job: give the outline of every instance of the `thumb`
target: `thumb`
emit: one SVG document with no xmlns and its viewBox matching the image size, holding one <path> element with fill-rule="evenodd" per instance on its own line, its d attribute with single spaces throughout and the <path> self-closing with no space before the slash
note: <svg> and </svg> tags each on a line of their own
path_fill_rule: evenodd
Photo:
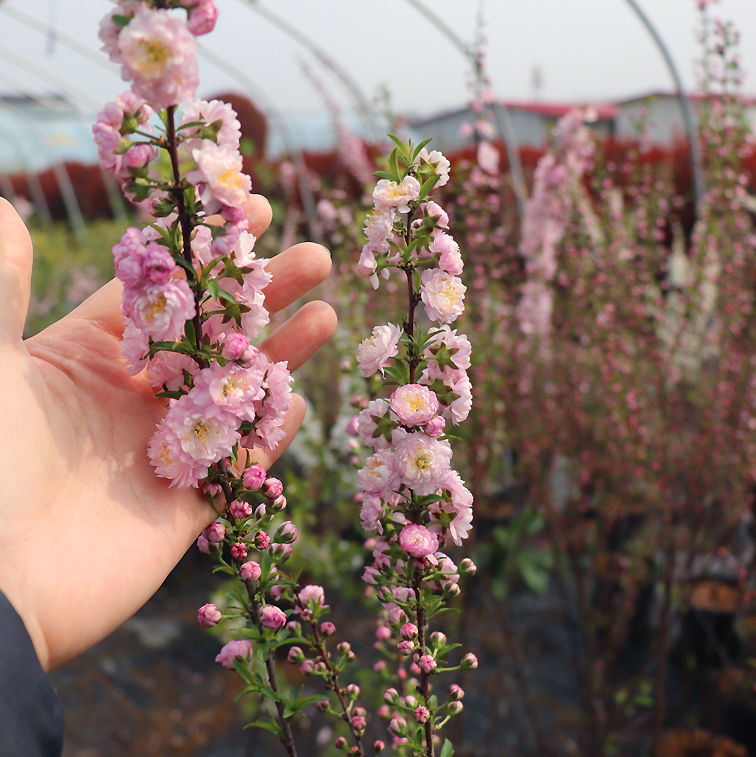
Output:
<svg viewBox="0 0 756 757">
<path fill-rule="evenodd" d="M 25 225 L 13 207 L 7 200 L 0 198 L 0 304 L 0 343 L 10 343 L 22 340 L 30 293 L 33 254 L 31 240 Z"/>
</svg>

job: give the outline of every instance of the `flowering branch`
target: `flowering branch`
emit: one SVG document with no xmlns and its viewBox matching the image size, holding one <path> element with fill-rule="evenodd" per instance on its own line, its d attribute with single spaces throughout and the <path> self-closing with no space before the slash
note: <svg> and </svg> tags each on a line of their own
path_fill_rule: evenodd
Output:
<svg viewBox="0 0 756 757">
<path fill-rule="evenodd" d="M 447 653 L 460 645 L 447 645 L 445 635 L 435 632 L 427 645 L 429 623 L 446 601 L 458 593 L 459 568 L 439 548 L 443 542 L 460 545 L 472 526 L 472 497 L 451 465 L 452 450 L 444 433 L 447 419 L 458 425 L 468 414 L 471 405 L 469 340 L 447 326 L 463 313 L 465 287 L 459 278 L 463 267 L 459 247 L 448 232 L 449 216 L 429 195 L 433 188 L 448 182 L 449 162 L 438 152 L 425 150 L 426 141 L 416 148 L 392 137 L 396 146 L 373 194 L 376 205 L 365 226 L 366 240 L 358 268 L 378 288 L 380 276 L 386 278 L 393 267 L 406 275 L 408 302 L 401 329 L 391 324 L 374 328 L 372 335 L 360 344 L 357 357 L 363 377 L 371 377 L 379 371 L 395 389 L 388 399 L 374 399 L 358 416 L 357 431 L 363 442 L 374 451 L 358 474 L 363 503 L 361 515 L 364 528 L 381 536 L 373 548 L 374 564 L 365 570 L 364 580 L 378 587 L 378 599 L 386 606 L 386 638 L 395 637 L 398 654 L 414 659 L 410 670 L 420 677 L 419 685 L 411 684 L 402 698 L 392 687 L 383 694 L 386 703 L 412 716 L 414 727 L 396 710 L 388 725 L 396 744 L 407 744 L 414 755 L 434 756 L 434 738 L 449 716 L 461 712 L 463 691 L 456 686 L 443 706 L 431 694 L 431 675 L 477 665 L 474 655 L 466 655 L 458 666 L 442 667 Z M 426 319 L 436 325 L 425 331 L 420 328 L 417 308 L 422 302 Z M 451 742 L 444 743 L 442 757 L 452 754 Z M 469 559 L 463 567 L 473 573 L 474 567 Z"/>
</svg>

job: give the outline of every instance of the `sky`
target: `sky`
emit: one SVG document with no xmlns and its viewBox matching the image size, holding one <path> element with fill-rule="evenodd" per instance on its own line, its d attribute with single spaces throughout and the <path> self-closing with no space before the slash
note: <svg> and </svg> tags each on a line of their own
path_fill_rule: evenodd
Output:
<svg viewBox="0 0 756 757">
<path fill-rule="evenodd" d="M 533 70 L 540 67 L 543 84 L 537 96 L 543 101 L 584 102 L 627 98 L 655 90 L 670 90 L 673 84 L 657 48 L 625 0 L 487 0 L 483 7 L 489 73 L 495 95 L 504 100 L 533 99 Z M 317 45 L 356 82 L 364 97 L 370 100 L 385 86 L 391 94 L 393 111 L 409 115 L 428 115 L 462 106 L 467 100 L 469 67 L 460 52 L 406 0 L 258 0 Z M 328 97 L 348 111 L 355 102 L 343 85 L 301 44 L 254 10 L 254 0 L 217 0 L 221 15 L 215 32 L 202 39 L 202 44 L 243 71 L 261 105 L 288 115 L 324 111 L 323 98 L 302 68 L 306 68 L 322 81 Z M 55 85 L 29 73 L 24 56 L 85 92 L 88 109 L 112 99 L 126 88 L 114 66 L 109 72 L 85 58 L 0 12 L 0 91 L 21 87 L 35 93 L 54 91 Z M 637 0 L 667 44 L 688 88 L 695 88 L 696 33 L 698 14 L 694 0 Z M 98 20 L 113 7 L 108 0 L 0 0 L 0 5 L 21 9 L 73 36 L 91 48 L 98 49 Z M 712 16 L 733 20 L 742 33 L 742 60 L 747 73 L 745 91 L 756 94 L 756 0 L 723 0 L 712 8 Z M 474 38 L 479 3 L 475 0 L 420 0 L 465 42 Z M 230 75 L 202 59 L 200 96 L 230 89 L 250 92 Z"/>
</svg>

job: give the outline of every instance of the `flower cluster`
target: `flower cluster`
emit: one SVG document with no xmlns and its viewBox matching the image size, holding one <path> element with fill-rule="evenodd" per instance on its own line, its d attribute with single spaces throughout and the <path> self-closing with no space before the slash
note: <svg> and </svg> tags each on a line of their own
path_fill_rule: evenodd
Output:
<svg viewBox="0 0 756 757">
<path fill-rule="evenodd" d="M 411 743 L 415 754 L 424 754 L 443 718 L 440 712 L 450 704 L 439 706 L 429 695 L 429 676 L 438 671 L 449 648 L 442 634 L 435 634 L 432 644 L 426 641 L 427 624 L 441 603 L 429 600 L 428 591 L 439 591 L 447 598 L 459 592 L 460 569 L 441 548 L 446 545 L 461 545 L 472 526 L 472 497 L 458 473 L 451 467 L 452 450 L 444 431 L 448 423 L 459 425 L 471 411 L 472 393 L 467 371 L 471 363 L 471 345 L 467 338 L 449 326 L 463 313 L 465 288 L 460 278 L 463 268 L 459 247 L 449 232 L 449 215 L 428 195 L 434 186 L 442 186 L 448 182 L 449 163 L 439 151 L 428 152 L 423 144 L 414 149 L 395 139 L 397 146 L 389 161 L 390 172 L 377 172 L 380 179 L 372 195 L 376 204 L 365 225 L 366 239 L 357 269 L 377 287 L 393 267 L 406 275 L 410 303 L 401 325 L 380 325 L 358 346 L 357 359 L 361 374 L 368 379 L 379 372 L 397 386 L 388 397 L 370 400 L 350 426 L 372 453 L 357 474 L 362 503 L 361 516 L 363 527 L 380 538 L 371 539 L 374 562 L 364 570 L 363 580 L 375 587 L 385 610 L 379 629 L 379 646 L 394 643 L 394 654 L 412 658 L 412 670 L 420 679 L 412 695 L 404 697 L 402 705 L 420 729 L 410 729 L 400 714 L 388 725 L 396 743 Z"/>
<path fill-rule="evenodd" d="M 129 228 L 113 249 L 115 272 L 124 285 L 122 310 L 126 322 L 122 350 L 132 374 L 146 369 L 150 382 L 170 406 L 149 446 L 149 455 L 157 473 L 179 488 L 197 487 L 200 481 L 225 475 L 221 461 L 236 456 L 239 446 L 275 448 L 283 435 L 281 424 L 290 404 L 290 377 L 284 364 L 272 363 L 250 343 L 269 319 L 262 293 L 270 280 L 265 261 L 256 259 L 254 239 L 242 208 L 251 190 L 250 178 L 241 171 L 240 126 L 233 109 L 223 102 L 195 100 L 184 104 L 179 122 L 174 111 L 179 101 L 193 97 L 197 82 L 194 35 L 211 31 L 218 13 L 213 1 L 188 4 L 186 22 L 166 9 L 125 0 L 102 22 L 100 34 L 111 60 L 122 63 L 123 78 L 133 81 L 133 89 L 104 107 L 93 127 L 101 161 L 133 199 L 147 201 L 157 220 L 144 229 Z M 161 148 L 168 151 L 174 170 L 172 180 L 165 181 L 150 167 Z M 190 154 L 197 168 L 178 180 L 178 147 Z M 161 110 L 165 129 L 159 133 L 150 122 L 154 108 Z M 210 213 L 220 213 L 219 223 L 210 224 Z"/>
<path fill-rule="evenodd" d="M 555 148 L 543 157 L 536 168 L 532 195 L 525 205 L 520 251 L 526 263 L 528 279 L 522 286 L 522 296 L 516 313 L 521 330 L 528 335 L 547 336 L 550 330 L 553 306 L 552 284 L 557 270 L 557 248 L 562 239 L 572 210 L 577 203 L 582 190 L 581 181 L 593 158 L 594 144 L 585 122 L 590 115 L 575 109 L 560 120 L 555 130 Z"/>
</svg>

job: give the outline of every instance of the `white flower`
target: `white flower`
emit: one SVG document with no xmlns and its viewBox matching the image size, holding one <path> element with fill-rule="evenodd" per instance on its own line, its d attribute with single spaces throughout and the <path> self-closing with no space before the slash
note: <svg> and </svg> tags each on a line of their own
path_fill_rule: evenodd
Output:
<svg viewBox="0 0 756 757">
<path fill-rule="evenodd" d="M 389 412 L 389 402 L 384 399 L 378 399 L 369 402 L 367 408 L 361 411 L 357 417 L 357 433 L 365 445 L 376 449 L 384 449 L 390 446 L 395 447 L 407 435 L 406 431 L 397 425 L 391 432 L 390 443 L 383 434 L 376 436 L 377 424 L 376 419 L 379 420 Z"/>
<path fill-rule="evenodd" d="M 366 217 L 364 229 L 365 236 L 370 244 L 375 245 L 385 241 L 391 235 L 395 216 L 395 211 L 393 207 L 377 207 Z"/>
<path fill-rule="evenodd" d="M 396 208 L 400 212 L 409 212 L 409 202 L 416 201 L 419 197 L 421 186 L 418 180 L 412 176 L 407 176 L 398 184 L 387 179 L 380 179 L 373 193 L 373 198 L 378 209 Z"/>
<path fill-rule="evenodd" d="M 202 147 L 192 151 L 192 155 L 199 169 L 187 174 L 187 180 L 194 184 L 205 184 L 201 194 L 206 212 L 211 213 L 218 211 L 222 205 L 237 207 L 246 202 L 251 191 L 251 180 L 242 170 L 242 157 L 238 152 L 230 148 L 220 146 L 209 140 L 202 140 Z"/>
<path fill-rule="evenodd" d="M 207 126 L 222 120 L 222 124 L 217 135 L 217 144 L 235 150 L 239 148 L 241 136 L 241 127 L 236 113 L 229 104 L 216 100 L 208 101 L 196 100 L 183 105 L 181 125 L 201 121 Z M 188 139 L 183 143 L 188 152 L 201 147 L 201 140 L 188 138 L 197 134 L 201 126 L 195 126 L 181 130 Z"/>
<path fill-rule="evenodd" d="M 440 269 L 427 269 L 421 273 L 422 286 L 421 291 L 421 296 L 426 308 L 426 312 L 430 320 L 443 323 L 453 322 L 464 310 L 464 294 L 466 290 L 460 279 L 447 273 Z"/>
<path fill-rule="evenodd" d="M 449 472 L 452 452 L 449 442 L 435 440 L 423 433 L 418 432 L 408 435 L 398 446 L 395 454 L 397 471 L 403 484 L 410 488 L 418 495 L 423 496 L 431 494 L 441 487 Z"/>
<path fill-rule="evenodd" d="M 378 450 L 365 461 L 365 465 L 357 472 L 358 482 L 361 489 L 366 492 L 388 497 L 399 484 L 399 477 L 396 470 L 393 452 L 387 449 Z"/>
<path fill-rule="evenodd" d="M 449 180 L 450 163 L 440 151 L 431 151 L 429 154 L 426 148 L 422 148 L 413 164 L 415 168 L 420 168 L 424 163 L 428 163 L 432 165 L 436 174 L 440 177 L 435 186 L 440 187 L 444 186 Z"/>
<path fill-rule="evenodd" d="M 357 350 L 357 358 L 361 373 L 365 377 L 369 377 L 380 369 L 383 375 L 382 364 L 398 354 L 398 345 L 402 332 L 401 328 L 390 323 L 387 325 L 374 327 L 372 334 L 360 343 Z"/>
</svg>

